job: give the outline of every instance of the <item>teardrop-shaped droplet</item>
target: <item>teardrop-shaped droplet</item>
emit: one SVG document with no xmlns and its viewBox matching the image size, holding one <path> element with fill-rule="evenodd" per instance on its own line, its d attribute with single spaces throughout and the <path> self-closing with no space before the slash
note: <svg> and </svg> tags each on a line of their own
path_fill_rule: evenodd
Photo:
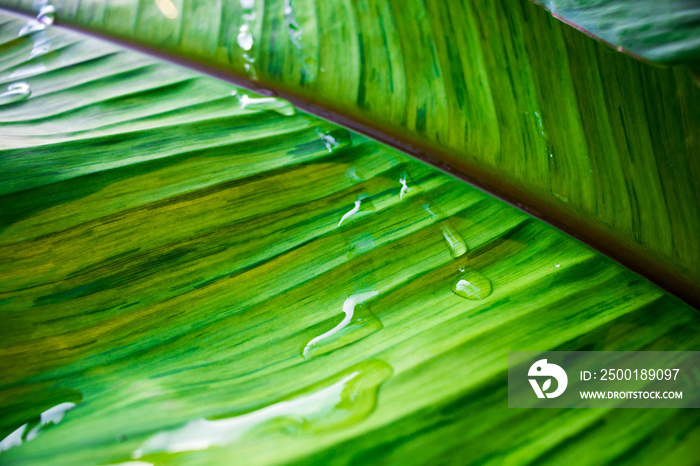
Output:
<svg viewBox="0 0 700 466">
<path fill-rule="evenodd" d="M 375 408 L 379 386 L 393 374 L 393 368 L 382 360 L 370 360 L 355 365 L 337 374 L 290 397 L 248 413 L 235 416 L 221 417 L 213 420 L 205 419 L 194 420 L 175 430 L 161 432 L 154 435 L 144 442 L 141 447 L 133 452 L 132 458 L 137 459 L 151 454 L 174 453 L 203 450 L 213 447 L 222 447 L 237 441 L 244 436 L 261 436 L 277 433 L 303 434 L 325 432 L 349 426 L 363 420 L 372 413 Z"/>
<path fill-rule="evenodd" d="M 6 91 L 0 94 L 0 105 L 6 105 L 15 103 L 20 102 L 27 99 L 31 94 L 31 90 L 29 84 L 25 83 L 15 83 L 8 86 Z"/>
<path fill-rule="evenodd" d="M 492 285 L 489 279 L 478 272 L 474 271 L 467 271 L 461 275 L 453 286 L 452 291 L 459 296 L 472 300 L 480 300 L 489 296 L 492 291 Z"/>
<path fill-rule="evenodd" d="M 465 254 L 468 250 L 467 244 L 457 230 L 452 227 L 448 225 L 441 226 L 441 231 L 443 235 L 443 238 L 449 250 L 452 257 L 455 258 L 459 257 Z"/>
<path fill-rule="evenodd" d="M 249 95 L 239 90 L 235 90 L 230 93 L 237 99 L 239 104 L 242 109 L 259 110 L 264 110 L 273 111 L 284 116 L 292 116 L 296 115 L 296 109 L 289 101 L 276 97 L 257 97 Z"/>
</svg>

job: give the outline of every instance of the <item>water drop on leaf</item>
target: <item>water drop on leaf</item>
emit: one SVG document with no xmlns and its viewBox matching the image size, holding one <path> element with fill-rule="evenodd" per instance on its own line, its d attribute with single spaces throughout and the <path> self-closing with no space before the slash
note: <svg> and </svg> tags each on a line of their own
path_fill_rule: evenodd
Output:
<svg viewBox="0 0 700 466">
<path fill-rule="evenodd" d="M 452 290 L 457 295 L 470 300 L 480 300 L 489 296 L 492 291 L 492 286 L 490 280 L 478 272 L 474 271 L 468 271 L 459 277 L 458 281 L 453 285 Z"/>
<path fill-rule="evenodd" d="M 31 95 L 31 91 L 30 86 L 26 83 L 15 83 L 8 86 L 6 91 L 0 94 L 0 105 L 6 105 L 15 103 L 20 102 L 27 99 Z"/>
</svg>

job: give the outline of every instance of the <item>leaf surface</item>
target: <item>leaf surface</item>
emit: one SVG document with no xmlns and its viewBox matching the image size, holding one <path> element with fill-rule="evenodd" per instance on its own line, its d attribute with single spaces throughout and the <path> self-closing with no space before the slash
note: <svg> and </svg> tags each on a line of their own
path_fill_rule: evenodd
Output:
<svg viewBox="0 0 700 466">
<path fill-rule="evenodd" d="M 626 50 L 646 60 L 663 63 L 686 63 L 697 64 L 700 60 L 700 4 L 692 0 L 672 0 L 663 2 L 631 0 L 535 0 L 550 11 L 553 15 L 579 29 L 616 47 Z"/>
<path fill-rule="evenodd" d="M 259 92 L 279 94 L 305 110 L 375 137 L 495 194 L 584 241 L 695 305 L 700 307 L 700 209 L 700 192 L 694 180 L 700 179 L 700 90 L 682 67 L 663 69 L 646 65 L 594 41 L 550 16 L 543 8 L 526 0 L 409 2 L 393 0 L 347 2 L 303 0 L 239 2 L 172 0 L 147 1 L 59 0 L 54 2 L 57 22 L 116 40 L 203 70 Z M 577 2 L 580 21 L 607 22 L 616 33 L 638 44 L 672 51 L 671 57 L 691 48 L 698 33 L 692 3 L 676 0 L 656 9 L 648 2 Z M 33 0 L 0 0 L 0 5 L 37 15 Z M 574 12 L 570 2 L 547 3 L 562 15 Z M 677 46 L 674 36 L 662 32 L 673 22 L 685 39 Z M 611 23 L 609 8 L 634 3 Z M 625 33 L 630 28 L 643 29 L 657 39 Z M 653 8 L 658 15 L 647 18 Z"/>
</svg>

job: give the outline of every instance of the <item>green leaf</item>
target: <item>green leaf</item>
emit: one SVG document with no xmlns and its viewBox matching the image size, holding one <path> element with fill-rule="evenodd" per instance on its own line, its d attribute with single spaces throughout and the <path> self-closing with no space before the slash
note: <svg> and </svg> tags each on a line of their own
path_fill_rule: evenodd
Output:
<svg viewBox="0 0 700 466">
<path fill-rule="evenodd" d="M 526 0 L 407 2 L 403 0 L 358 1 L 270 0 L 257 2 L 169 0 L 147 1 L 61 0 L 54 2 L 57 22 L 117 40 L 203 70 L 250 89 L 274 93 L 292 101 L 297 107 L 384 141 L 503 198 L 584 241 L 693 304 L 700 307 L 700 209 L 700 193 L 695 182 L 700 176 L 700 91 L 683 68 L 660 69 L 636 61 L 593 40 L 550 16 L 545 9 Z M 613 34 L 650 27 L 633 38 L 629 31 L 622 37 L 655 51 L 659 57 L 667 50 L 669 60 L 691 59 L 699 28 L 693 23 L 696 14 L 691 2 L 638 2 L 612 23 L 595 23 Z M 562 15 L 577 14 L 582 26 L 595 31 L 588 23 L 631 1 L 581 2 L 577 11 L 560 2 L 547 4 Z M 0 5 L 36 14 L 35 0 L 0 0 Z M 645 20 L 651 8 L 655 12 L 654 23 Z M 666 35 L 670 23 L 678 26 Z"/>
<path fill-rule="evenodd" d="M 0 216 L 0 431 L 2 464 L 180 464 L 430 462 L 597 464 L 612 461 L 697 464 L 697 417 L 692 410 L 508 410 L 505 373 L 508 350 L 696 350 L 700 342 L 699 313 L 623 267 L 559 231 L 482 192 L 397 151 L 306 114 L 294 114 L 285 102 L 252 94 L 195 73 L 52 28 L 16 36 L 26 22 L 0 18 L 0 83 L 27 83 L 31 96 L 0 106 Z"/>
<path fill-rule="evenodd" d="M 682 0 L 669 0 L 662 2 L 649 0 L 535 0 L 545 7 L 557 18 L 617 48 L 623 49 L 643 59 L 663 63 L 697 63 L 700 59 L 700 6 L 696 1 Z"/>
</svg>

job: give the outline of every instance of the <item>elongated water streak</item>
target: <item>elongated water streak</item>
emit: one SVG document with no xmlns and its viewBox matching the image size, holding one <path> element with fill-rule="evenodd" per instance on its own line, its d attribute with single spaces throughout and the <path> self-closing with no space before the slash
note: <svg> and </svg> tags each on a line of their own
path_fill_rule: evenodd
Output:
<svg viewBox="0 0 700 466">
<path fill-rule="evenodd" d="M 370 360 L 355 365 L 300 394 L 249 413 L 217 420 L 199 419 L 191 421 L 178 429 L 157 433 L 144 442 L 141 447 L 132 453 L 132 459 L 139 459 L 151 453 L 175 453 L 204 450 L 214 446 L 223 446 L 240 440 L 246 435 L 251 435 L 256 431 L 264 433 L 265 429 L 279 429 L 280 425 L 296 425 L 298 433 L 327 431 L 343 427 L 366 418 L 375 408 L 377 391 L 380 385 L 392 375 L 393 369 L 386 362 L 378 360 Z"/>
<path fill-rule="evenodd" d="M 342 309 L 345 316 L 341 322 L 332 329 L 312 339 L 306 346 L 303 351 L 303 355 L 306 359 L 310 350 L 316 345 L 322 341 L 331 337 L 342 330 L 344 328 L 350 323 L 354 315 L 355 306 L 377 295 L 378 291 L 367 291 L 349 296 L 344 303 Z"/>
<path fill-rule="evenodd" d="M 348 212 L 342 216 L 338 223 L 338 226 L 341 226 L 343 222 L 349 218 L 360 210 L 361 202 L 363 201 L 359 200 L 358 199 L 355 203 L 354 207 Z"/>
</svg>

